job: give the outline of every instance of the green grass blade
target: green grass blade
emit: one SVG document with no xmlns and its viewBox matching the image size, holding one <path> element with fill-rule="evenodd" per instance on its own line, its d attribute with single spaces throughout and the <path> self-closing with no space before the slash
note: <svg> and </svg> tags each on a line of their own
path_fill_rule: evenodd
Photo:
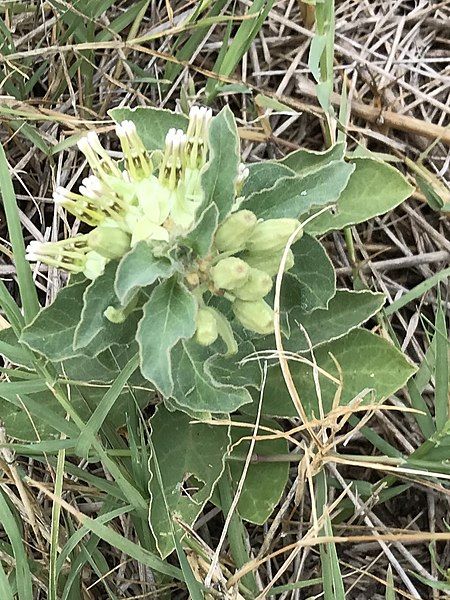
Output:
<svg viewBox="0 0 450 600">
<path fill-rule="evenodd" d="M 184 578 L 182 571 L 178 568 L 162 560 L 155 554 L 141 547 L 112 529 L 99 523 L 97 519 L 92 519 L 86 516 L 82 522 L 90 531 L 118 550 L 156 571 L 167 575 L 182 582 Z"/>
<path fill-rule="evenodd" d="M 7 159 L 3 147 L 0 146 L 0 189 L 11 243 L 12 247 L 17 274 L 18 283 L 25 317 L 25 322 L 28 323 L 33 319 L 39 310 L 39 304 L 31 270 L 29 264 L 25 258 L 25 247 L 16 199 L 11 178 L 9 172 Z"/>
<path fill-rule="evenodd" d="M 345 600 L 345 592 L 335 545 L 334 543 L 320 544 L 320 557 L 322 573 L 324 598 L 326 600 Z M 318 517 L 322 516 L 327 503 L 327 479 L 325 471 L 321 471 L 316 477 L 316 501 Z M 329 516 L 325 516 L 323 532 L 326 536 L 332 536 L 333 534 L 331 523 Z"/>
<path fill-rule="evenodd" d="M 10 541 L 12 547 L 16 565 L 16 581 L 19 600 L 32 600 L 33 596 L 31 574 L 26 553 L 25 546 L 22 541 L 21 534 L 15 518 L 8 505 L 2 491 L 0 489 L 0 522 Z"/>
<path fill-rule="evenodd" d="M 232 556 L 237 569 L 241 568 L 250 561 L 245 544 L 246 531 L 241 518 L 235 509 L 230 521 L 227 536 Z M 218 489 L 220 496 L 222 510 L 225 519 L 231 509 L 233 501 L 231 483 L 231 477 L 227 466 L 224 472 L 218 483 Z M 254 573 L 250 572 L 242 578 L 242 583 L 255 594 L 255 598 L 258 594 L 258 588 Z"/>
<path fill-rule="evenodd" d="M 4 282 L 0 279 L 0 306 L 3 310 L 13 330 L 17 337 L 19 337 L 21 333 L 22 328 L 25 326 L 25 322 L 19 308 L 13 299 L 8 290 Z"/>
<path fill-rule="evenodd" d="M 445 314 L 442 308 L 442 303 L 439 299 L 437 309 L 435 327 L 436 347 L 435 370 L 435 413 L 436 427 L 438 431 L 443 429 L 450 417 L 449 412 L 449 369 L 448 358 L 449 354 L 448 349 L 448 334 Z"/>
<path fill-rule="evenodd" d="M 450 277 L 450 267 L 449 267 L 437 273 L 419 284 L 384 309 L 386 316 L 390 316 L 405 306 L 410 302 L 420 297 L 439 283 Z"/>
<path fill-rule="evenodd" d="M 180 42 L 180 37 L 176 39 L 173 49 L 176 59 L 181 62 L 185 62 L 190 60 L 196 50 L 200 45 L 205 36 L 208 33 L 209 27 L 203 27 L 191 33 L 187 38 L 184 44 L 178 49 Z M 167 62 L 164 73 L 164 78 L 172 83 L 183 68 L 183 64 L 171 63 Z M 215 0 L 208 14 L 208 16 L 214 17 L 220 15 L 223 8 L 226 4 L 228 0 Z M 192 19 L 193 21 L 200 15 L 200 11 L 197 9 L 197 14 L 194 14 Z"/>
<path fill-rule="evenodd" d="M 268 593 L 268 597 L 277 596 L 285 592 L 297 590 L 321 584 L 323 583 L 323 578 L 313 578 L 315 579 L 310 579 L 306 581 L 302 581 L 273 587 Z"/>
<path fill-rule="evenodd" d="M 0 597 L 3 600 L 14 600 L 13 593 L 7 576 L 4 570 L 2 563 L 0 561 Z"/>
<path fill-rule="evenodd" d="M 100 578 L 102 569 L 98 569 L 97 565 L 100 561 L 99 553 L 97 550 L 97 546 L 100 540 L 99 536 L 91 535 L 89 540 L 85 544 L 82 538 L 90 533 L 86 528 L 82 527 L 73 533 L 62 549 L 57 565 L 58 571 L 62 570 L 65 564 L 70 562 L 70 572 L 64 585 L 63 591 L 61 595 L 61 600 L 68 600 L 76 595 L 72 588 L 80 577 L 84 565 L 89 562 L 94 570 Z M 128 512 L 131 506 L 123 507 L 109 511 L 109 504 L 107 500 L 105 504 L 108 508 L 97 518 L 101 523 L 105 524 L 118 517 Z M 74 550 L 80 550 L 80 552 L 71 556 Z M 109 569 L 109 567 L 102 570 L 105 574 Z M 116 598 L 110 593 L 110 598 Z"/>
<path fill-rule="evenodd" d="M 58 553 L 59 529 L 61 510 L 61 504 L 58 502 L 53 502 L 52 508 L 51 527 L 50 552 L 48 600 L 58 600 L 57 595 L 57 586 L 58 576 L 57 563 Z M 65 450 L 61 449 L 58 455 L 54 490 L 54 494 L 57 498 L 61 498 L 63 489 L 65 456 Z"/>
<path fill-rule="evenodd" d="M 213 69 L 220 77 L 226 77 L 232 74 L 240 61 L 251 45 L 261 28 L 266 17 L 274 4 L 274 0 L 254 0 L 247 12 L 247 17 L 252 17 L 245 20 L 241 23 L 231 43 L 226 49 L 224 53 L 220 52 Z M 208 102 L 210 102 L 219 91 L 221 87 L 216 85 L 208 94 Z"/>
<path fill-rule="evenodd" d="M 121 393 L 128 380 L 139 365 L 139 356 L 137 355 L 131 358 L 107 391 L 93 413 L 81 434 L 77 446 L 76 453 L 87 458 L 92 442 L 100 429 L 108 414 L 117 399 Z"/>
<path fill-rule="evenodd" d="M 385 598 L 387 600 L 396 600 L 396 595 L 394 589 L 394 582 L 391 563 L 390 565 L 389 563 L 387 574 L 387 584 Z"/>
<path fill-rule="evenodd" d="M 96 41 L 100 42 L 103 41 L 107 41 L 113 38 L 114 33 L 118 34 L 136 20 L 140 16 L 141 11 L 145 10 L 149 3 L 149 0 L 141 0 L 133 4 L 125 10 L 115 19 L 109 24 L 108 29 L 102 29 L 96 36 Z"/>
<path fill-rule="evenodd" d="M 184 581 L 182 570 L 174 566 L 161 559 L 155 554 L 145 549 L 126 538 L 111 528 L 103 524 L 101 518 L 94 519 L 78 512 L 77 517 L 83 527 L 83 534 L 91 532 L 103 540 L 108 544 L 134 559 L 156 571 L 169 576 L 179 581 Z M 48 495 L 49 493 L 47 489 L 26 476 L 25 481 L 31 485 L 37 487 L 43 491 Z M 28 600 L 33 597 L 30 595 L 25 599 Z"/>
<path fill-rule="evenodd" d="M 246 15 L 255 17 L 242 22 L 220 66 L 219 71 L 220 75 L 230 75 L 234 70 L 236 66 L 250 47 L 254 39 L 260 30 L 265 19 L 274 4 L 274 0 L 254 0 Z"/>
<path fill-rule="evenodd" d="M 202 587 L 194 575 L 191 567 L 188 561 L 181 543 L 181 535 L 176 530 L 174 533 L 174 540 L 176 551 L 189 593 L 189 598 L 193 600 L 203 600 L 204 596 L 202 591 Z"/>
</svg>

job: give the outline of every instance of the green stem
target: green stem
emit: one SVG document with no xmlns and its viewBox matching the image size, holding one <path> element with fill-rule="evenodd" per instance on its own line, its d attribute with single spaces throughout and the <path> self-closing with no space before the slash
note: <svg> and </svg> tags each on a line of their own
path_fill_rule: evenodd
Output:
<svg viewBox="0 0 450 600">
<path fill-rule="evenodd" d="M 250 561 L 245 545 L 245 530 L 241 520 L 237 512 L 233 512 L 228 531 L 228 539 L 232 556 L 236 566 L 238 570 Z M 218 486 L 221 502 L 221 506 L 224 516 L 228 514 L 232 505 L 233 500 L 231 491 L 230 476 L 227 467 L 226 471 L 219 481 Z M 252 591 L 256 596 L 259 592 L 254 574 L 252 572 L 242 577 L 242 583 Z"/>
<path fill-rule="evenodd" d="M 345 227 L 344 230 L 344 235 L 346 243 L 348 253 L 352 269 L 352 276 L 355 283 L 359 278 L 357 262 L 356 253 L 352 234 L 351 227 Z"/>
</svg>

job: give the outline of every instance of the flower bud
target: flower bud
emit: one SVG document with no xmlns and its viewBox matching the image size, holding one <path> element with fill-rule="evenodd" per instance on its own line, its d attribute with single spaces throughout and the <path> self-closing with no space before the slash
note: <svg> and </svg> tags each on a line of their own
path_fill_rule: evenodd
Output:
<svg viewBox="0 0 450 600">
<path fill-rule="evenodd" d="M 262 299 L 255 301 L 246 301 L 238 299 L 233 303 L 233 311 L 236 317 L 245 328 L 261 334 L 268 334 L 274 332 L 274 325 L 273 320 L 274 316 L 273 309 Z"/>
<path fill-rule="evenodd" d="M 88 235 L 79 235 L 77 236 L 56 242 L 40 242 L 33 240 L 28 246 L 26 252 L 26 259 L 31 262 L 42 262 L 52 267 L 63 269 L 70 273 L 82 273 L 86 263 L 86 257 L 90 249 L 88 245 Z"/>
<path fill-rule="evenodd" d="M 254 213 L 248 210 L 241 210 L 230 215 L 218 228 L 215 235 L 215 245 L 219 252 L 235 252 L 244 248 L 247 240 L 257 225 L 257 219 Z"/>
<path fill-rule="evenodd" d="M 150 157 L 142 141 L 137 132 L 135 124 L 132 121 L 126 120 L 116 126 L 116 133 L 120 141 L 126 165 L 127 171 L 133 181 L 139 181 L 150 176 L 153 170 L 153 165 Z"/>
<path fill-rule="evenodd" d="M 111 259 L 116 259 L 122 257 L 130 248 L 130 243 L 131 239 L 129 234 L 117 228 L 109 227 L 97 227 L 88 234 L 88 244 L 90 248 L 106 258 Z"/>
<path fill-rule="evenodd" d="M 220 260 L 211 270 L 211 275 L 215 287 L 219 289 L 232 290 L 239 287 L 245 283 L 249 276 L 250 268 L 246 262 L 236 257 L 230 257 Z"/>
<path fill-rule="evenodd" d="M 253 268 L 259 269 L 265 272 L 271 277 L 277 274 L 279 269 L 282 257 L 284 251 L 280 251 L 276 252 L 246 253 L 243 257 L 246 262 Z M 291 250 L 289 250 L 284 271 L 286 272 L 294 266 L 294 256 Z"/>
<path fill-rule="evenodd" d="M 284 218 L 278 219 L 268 219 L 257 224 L 252 234 L 246 244 L 246 248 L 252 253 L 275 251 L 282 250 L 290 237 L 299 226 L 299 221 L 295 219 Z M 296 240 L 300 239 L 302 232 L 302 230 Z"/>
<path fill-rule="evenodd" d="M 217 322 L 213 312 L 207 308 L 200 308 L 197 314 L 195 339 L 201 346 L 208 346 L 215 342 L 218 336 L 218 331 Z"/>
<path fill-rule="evenodd" d="M 86 254 L 85 264 L 84 265 L 83 273 L 89 280 L 94 280 L 98 277 L 103 274 L 106 265 L 108 261 L 107 258 L 92 250 Z"/>
<path fill-rule="evenodd" d="M 210 123 L 212 116 L 212 110 L 205 107 L 192 106 L 190 110 L 188 128 L 186 134 L 185 161 L 187 167 L 191 169 L 200 170 L 206 162 L 208 151 L 208 132 Z"/>
<path fill-rule="evenodd" d="M 244 184 L 249 175 L 249 169 L 242 163 L 240 163 L 239 166 L 238 171 L 238 175 L 235 184 L 235 192 L 238 197 L 241 192 Z"/>
<path fill-rule="evenodd" d="M 256 268 L 251 268 L 250 271 L 249 277 L 246 283 L 232 293 L 238 298 L 245 301 L 253 301 L 261 299 L 268 294 L 272 287 L 272 278 L 266 272 Z"/>
</svg>

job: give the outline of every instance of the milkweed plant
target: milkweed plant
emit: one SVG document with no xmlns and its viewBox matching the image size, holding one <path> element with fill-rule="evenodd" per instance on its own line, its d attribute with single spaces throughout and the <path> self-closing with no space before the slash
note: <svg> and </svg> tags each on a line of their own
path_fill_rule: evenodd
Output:
<svg viewBox="0 0 450 600">
<path fill-rule="evenodd" d="M 363 326 L 383 307 L 384 295 L 366 290 L 337 289 L 334 268 L 320 239 L 328 232 L 352 226 L 394 208 L 410 195 L 411 187 L 401 173 L 366 150 L 350 154 L 342 140 L 322 153 L 299 149 L 278 160 L 242 161 L 238 126 L 228 106 L 214 116 L 209 108 L 193 106 L 188 115 L 151 108 L 117 108 L 109 112 L 115 124 L 114 135 L 89 132 L 78 140 L 78 147 L 87 160 L 85 176 L 77 190 L 58 187 L 54 190 L 54 204 L 80 221 L 79 235 L 52 242 L 30 242 L 26 256 L 31 265 L 42 263 L 69 273 L 68 284 L 22 331 L 17 343 L 53 366 L 61 381 L 84 382 L 82 390 L 75 386 L 70 405 L 82 426 L 76 451 L 88 457 L 92 440 L 106 425 L 118 430 L 134 410 L 157 404 L 149 413 L 152 445 L 163 487 L 150 457 L 148 478 L 151 530 L 163 558 L 174 549 L 174 524 L 169 515 L 177 514 L 184 522 L 192 525 L 207 500 L 222 503 L 214 489 L 223 476 L 230 445 L 249 433 L 245 430 L 214 425 L 213 419 L 227 417 L 251 424 L 259 406 L 263 421 L 272 431 L 280 426 L 273 418 L 299 416 L 298 403 L 291 400 L 275 350 L 275 321 L 287 356 L 301 358 L 288 363 L 304 412 L 309 419 L 331 411 L 337 400 L 346 405 L 361 391 L 370 388 L 372 401 L 380 401 L 400 388 L 415 370 L 406 357 L 383 337 Z M 237 508 L 242 518 L 262 524 L 281 497 L 288 474 L 287 463 L 264 463 L 250 467 L 258 470 L 256 477 L 248 476 Z M 10 435 L 33 440 L 36 431 L 56 434 L 34 404 L 28 405 L 36 428 L 31 428 L 19 408 L 1 399 L 0 415 Z M 67 405 L 57 407 L 48 390 L 38 390 L 39 404 L 66 415 Z M 265 452 L 286 453 L 286 440 L 282 437 L 265 443 Z M 203 483 L 191 496 L 181 491 L 187 476 Z M 231 482 L 238 482 L 243 464 L 231 460 Z M 171 451 L 175 447 L 184 460 L 180 463 Z M 120 152 L 106 149 L 118 142 Z M 276 276 L 282 285 L 275 294 Z"/>
</svg>

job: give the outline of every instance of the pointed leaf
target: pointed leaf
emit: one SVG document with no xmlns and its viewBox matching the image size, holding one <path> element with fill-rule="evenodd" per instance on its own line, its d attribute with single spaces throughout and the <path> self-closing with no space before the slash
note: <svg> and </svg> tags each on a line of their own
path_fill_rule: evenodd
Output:
<svg viewBox="0 0 450 600">
<path fill-rule="evenodd" d="M 356 168 L 349 181 L 347 186 L 338 199 L 336 214 L 325 213 L 310 223 L 307 227 L 307 231 L 314 235 L 323 234 L 330 230 L 341 229 L 349 225 L 360 223 L 391 210 L 409 197 L 413 190 L 411 186 L 400 172 L 391 166 L 380 161 L 368 158 L 359 158 L 352 161 Z"/>
<path fill-rule="evenodd" d="M 330 299 L 334 296 L 336 289 L 336 278 L 333 266 L 323 246 L 314 238 L 306 234 L 291 248 L 295 258 L 295 264 L 284 277 L 282 288 L 282 300 L 281 305 L 284 310 L 288 310 L 293 306 L 299 306 L 303 312 L 310 312 L 318 308 L 326 308 Z"/>
<path fill-rule="evenodd" d="M 214 202 L 219 210 L 219 223 L 225 218 L 230 211 L 235 199 L 235 184 L 238 173 L 238 168 L 240 160 L 240 148 L 239 137 L 234 117 L 227 105 L 217 116 L 212 119 L 209 130 L 209 143 L 210 149 L 209 164 L 202 176 L 202 186 L 205 193 L 204 204 L 205 208 Z"/>
<path fill-rule="evenodd" d="M 337 201 L 342 191 L 346 186 L 354 169 L 353 165 L 340 161 L 333 161 L 318 171 L 305 176 L 286 177 L 278 180 L 268 189 L 264 189 L 249 196 L 241 206 L 252 211 L 260 218 L 266 219 L 287 217 L 292 218 L 297 218 L 307 213 L 314 207 L 325 206 Z"/>
<path fill-rule="evenodd" d="M 320 169 L 331 162 L 344 159 L 345 143 L 341 142 L 322 152 L 318 152 L 301 148 L 289 154 L 278 162 L 281 164 L 290 168 L 298 175 L 304 176 Z"/>
<path fill-rule="evenodd" d="M 219 212 L 217 207 L 215 204 L 211 204 L 203 211 L 195 228 L 187 237 L 183 239 L 183 243 L 185 244 L 193 250 L 197 256 L 201 257 L 207 255 L 210 251 L 216 229 L 218 225 Z"/>
<path fill-rule="evenodd" d="M 195 333 L 197 304 L 191 293 L 174 277 L 159 284 L 153 291 L 148 301 L 144 306 L 144 313 L 138 327 L 137 338 L 140 349 L 141 370 L 143 375 L 155 385 L 164 396 L 171 397 L 173 389 L 171 350 L 179 340 L 192 337 Z"/>
<path fill-rule="evenodd" d="M 290 333 L 289 339 L 285 344 L 285 348 L 295 352 L 305 352 L 309 350 L 309 345 L 305 336 L 298 324 L 302 325 L 307 332 L 313 347 L 333 340 L 343 336 L 366 321 L 381 309 L 386 298 L 383 293 L 373 293 L 367 290 L 360 291 L 338 290 L 335 296 L 330 301 L 327 309 L 320 309 L 310 313 L 305 312 L 300 309 L 294 309 L 289 313 Z"/>
<path fill-rule="evenodd" d="M 73 356 L 77 353 L 73 350 L 73 337 L 80 318 L 83 302 L 83 294 L 88 283 L 83 281 L 61 289 L 54 302 L 49 306 L 40 311 L 33 321 L 22 332 L 21 341 L 33 350 L 54 361 L 59 361 Z"/>
<path fill-rule="evenodd" d="M 145 241 L 141 241 L 124 256 L 120 262 L 116 274 L 114 284 L 115 292 L 122 305 L 126 305 L 140 288 L 146 287 L 152 284 L 160 277 L 168 278 L 173 272 L 174 267 L 170 260 L 165 257 L 158 257 L 154 256 L 152 249 Z"/>
<path fill-rule="evenodd" d="M 118 124 L 124 120 L 131 120 L 136 126 L 138 132 L 146 148 L 151 151 L 152 150 L 164 148 L 166 135 L 169 129 L 173 128 L 187 130 L 188 119 L 183 115 L 164 109 L 158 109 L 151 107 L 137 107 L 135 108 L 114 108 L 109 111 L 109 114 Z"/>
<path fill-rule="evenodd" d="M 16 365 L 32 367 L 31 360 L 30 360 L 32 356 L 30 352 L 20 344 L 19 340 L 12 327 L 8 327 L 0 330 L 0 355 L 4 356 L 7 360 Z"/>
<path fill-rule="evenodd" d="M 163 559 L 174 550 L 173 531 L 182 533 L 181 529 L 173 519 L 175 515 L 189 526 L 193 524 L 211 495 L 215 484 L 223 472 L 225 455 L 229 444 L 228 431 L 226 427 L 218 427 L 200 423 L 192 424 L 189 416 L 182 412 L 170 412 L 161 405 L 151 420 L 153 453 L 151 461 L 153 473 L 158 468 L 162 482 L 162 489 L 155 474 L 149 483 L 150 499 L 149 523 L 156 540 L 158 549 Z"/>
<path fill-rule="evenodd" d="M 106 267 L 104 273 L 90 283 L 83 294 L 83 306 L 79 323 L 75 330 L 73 345 L 75 351 L 89 356 L 95 356 L 113 344 L 128 343 L 132 341 L 136 329 L 138 314 L 131 315 L 122 323 L 113 323 L 105 317 L 104 313 L 109 306 L 120 309 L 120 304 L 114 292 L 113 284 L 117 266 L 117 262 L 110 262 Z"/>
<path fill-rule="evenodd" d="M 264 162 L 253 163 L 246 166 L 249 170 L 249 174 L 244 183 L 241 194 L 244 198 L 248 198 L 250 195 L 272 187 L 277 180 L 286 177 L 295 177 L 296 172 L 279 162 L 274 162 L 262 161 Z"/>
<path fill-rule="evenodd" d="M 280 500 L 288 480 L 289 470 L 289 462 L 269 462 L 263 462 L 251 463 L 247 471 L 244 483 L 237 507 L 240 516 L 247 521 L 260 525 L 265 523 Z M 241 477 L 245 460 L 249 449 L 250 441 L 244 440 L 236 445 L 242 438 L 253 436 L 253 427 L 245 428 L 232 426 L 230 430 L 233 447 L 229 463 L 232 485 L 236 491 Z M 259 457 L 269 457 L 275 455 L 288 454 L 288 444 L 286 439 L 279 437 L 279 438 L 256 441 L 253 453 Z M 279 424 L 269 419 L 261 419 L 261 425 L 276 430 L 280 430 Z M 253 423 L 252 419 L 246 416 L 240 416 L 233 419 L 239 422 Z M 257 436 L 273 436 L 273 434 L 259 429 Z M 217 492 L 213 497 L 214 503 L 220 504 Z"/>
<path fill-rule="evenodd" d="M 192 341 L 187 341 L 179 344 L 175 347 L 172 354 L 173 366 L 172 370 L 174 383 L 173 398 L 183 411 L 184 406 L 196 412 L 227 413 L 232 412 L 244 404 L 251 402 L 251 396 L 245 388 L 231 384 L 227 385 L 213 379 L 211 375 L 205 370 L 205 362 L 211 355 L 210 350 Z"/>
<path fill-rule="evenodd" d="M 212 380 L 221 385 L 225 385 L 260 388 L 262 377 L 262 371 L 259 361 L 242 361 L 247 357 L 255 352 L 255 347 L 253 343 L 247 340 L 241 340 L 238 345 L 238 353 L 227 356 L 217 353 L 205 360 L 205 370 Z"/>
<path fill-rule="evenodd" d="M 344 406 L 365 389 L 374 389 L 374 395 L 368 394 L 368 400 L 379 401 L 397 392 L 416 371 L 416 367 L 396 348 L 388 341 L 366 330 L 356 329 L 345 336 L 317 348 L 314 353 L 318 366 L 339 380 L 339 373 L 331 357 L 332 354 L 338 362 L 342 371 L 343 386 L 339 405 Z M 270 367 L 266 384 L 263 411 L 268 415 L 292 417 L 298 415 L 288 394 L 279 366 Z M 319 415 L 312 369 L 304 364 L 291 361 L 290 366 L 295 384 L 309 416 Z M 338 385 L 321 374 L 319 378 L 325 412 L 329 412 Z"/>
</svg>

